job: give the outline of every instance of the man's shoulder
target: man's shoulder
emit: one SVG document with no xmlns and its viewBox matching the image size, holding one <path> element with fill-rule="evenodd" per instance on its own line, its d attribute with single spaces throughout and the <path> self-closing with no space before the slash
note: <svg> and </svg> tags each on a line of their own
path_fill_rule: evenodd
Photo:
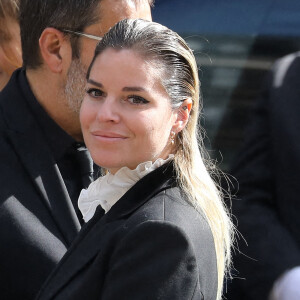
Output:
<svg viewBox="0 0 300 300">
<path fill-rule="evenodd" d="M 23 76 L 21 74 L 22 70 L 20 69 L 19 69 L 14 72 L 6 86 L 3 89 L 0 93 L 0 101 L 1 105 L 3 105 L 7 104 L 5 100 L 8 98 L 13 98 L 14 100 L 17 95 L 18 99 L 20 97 L 22 97 L 21 89 L 20 85 L 18 81 L 19 76 Z"/>
<path fill-rule="evenodd" d="M 21 88 L 18 82 L 18 77 L 21 71 L 22 70 L 17 70 L 12 76 L 8 83 L 0 93 L 0 129 L 7 127 L 10 122 L 10 117 L 22 112 L 26 116 L 26 111 L 24 95 L 22 93 Z"/>
<path fill-rule="evenodd" d="M 0 167 L 3 172 L 4 168 L 9 173 L 14 171 L 13 168 L 18 169 L 20 165 L 19 163 L 20 159 L 20 153 L 25 151 L 24 148 L 24 142 L 31 145 L 31 147 L 35 147 L 38 143 L 39 133 L 35 119 L 32 114 L 25 98 L 22 88 L 19 83 L 19 76 L 24 76 L 21 69 L 14 72 L 10 80 L 4 89 L 0 93 Z"/>
</svg>

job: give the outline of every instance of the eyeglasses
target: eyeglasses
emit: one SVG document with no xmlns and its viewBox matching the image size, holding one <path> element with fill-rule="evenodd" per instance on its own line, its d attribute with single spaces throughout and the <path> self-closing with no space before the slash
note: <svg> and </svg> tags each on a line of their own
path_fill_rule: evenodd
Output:
<svg viewBox="0 0 300 300">
<path fill-rule="evenodd" d="M 88 34 L 81 32 L 74 31 L 66 29 L 58 29 L 61 31 L 65 33 L 69 33 L 79 36 L 87 37 L 88 38 L 99 41 L 103 38 L 98 36 L 97 36 L 89 34 Z"/>
</svg>

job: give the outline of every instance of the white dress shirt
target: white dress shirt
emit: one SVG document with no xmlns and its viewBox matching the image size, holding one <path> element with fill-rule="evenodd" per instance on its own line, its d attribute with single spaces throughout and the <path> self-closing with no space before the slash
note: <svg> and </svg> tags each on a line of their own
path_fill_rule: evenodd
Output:
<svg viewBox="0 0 300 300">
<path fill-rule="evenodd" d="M 299 300 L 300 298 L 300 266 L 292 269 L 284 273 L 280 278 L 276 280 L 270 294 L 269 300 Z"/>
</svg>

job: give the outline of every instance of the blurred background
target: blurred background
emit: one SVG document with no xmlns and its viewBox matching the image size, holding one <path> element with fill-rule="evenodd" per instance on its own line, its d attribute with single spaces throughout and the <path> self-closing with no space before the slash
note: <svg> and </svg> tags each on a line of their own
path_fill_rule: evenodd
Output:
<svg viewBox="0 0 300 300">
<path fill-rule="evenodd" d="M 217 161 L 220 168 L 227 172 L 241 144 L 245 127 L 249 119 L 252 107 L 259 94 L 266 73 L 277 58 L 293 52 L 300 51 L 300 0 L 156 0 L 153 15 L 154 21 L 161 23 L 178 32 L 188 43 L 193 50 L 198 62 L 200 79 L 202 83 L 202 93 L 204 105 L 202 122 L 207 134 L 205 143 L 209 150 L 210 156 Z"/>
</svg>

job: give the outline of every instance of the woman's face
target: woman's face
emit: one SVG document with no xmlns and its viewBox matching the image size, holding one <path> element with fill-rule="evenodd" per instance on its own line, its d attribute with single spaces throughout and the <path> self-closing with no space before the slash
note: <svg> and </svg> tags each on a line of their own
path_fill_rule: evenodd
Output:
<svg viewBox="0 0 300 300">
<path fill-rule="evenodd" d="M 16 68 L 20 67 L 22 63 L 21 54 L 20 29 L 17 22 L 11 19 L 1 20 L 0 37 L 0 91 L 2 90 L 9 80 L 11 75 Z"/>
<path fill-rule="evenodd" d="M 95 163 L 110 170 L 113 174 L 124 166 L 134 169 L 140 162 L 153 161 L 159 158 L 166 159 L 171 152 L 170 133 L 177 119 L 177 112 L 172 110 L 169 98 L 159 79 L 160 74 L 151 63 L 147 62 L 136 52 L 132 50 L 123 50 L 117 51 L 109 48 L 97 57 L 91 70 L 87 85 L 87 92 L 81 107 L 80 118 L 84 139 Z"/>
</svg>

